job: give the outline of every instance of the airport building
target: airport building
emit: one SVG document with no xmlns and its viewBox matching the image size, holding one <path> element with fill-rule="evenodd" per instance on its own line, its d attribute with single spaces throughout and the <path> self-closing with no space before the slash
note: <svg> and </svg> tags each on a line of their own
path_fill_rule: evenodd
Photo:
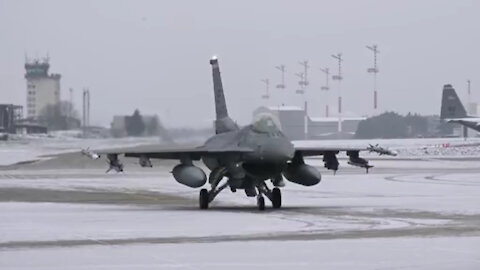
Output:
<svg viewBox="0 0 480 270">
<path fill-rule="evenodd" d="M 27 84 L 27 118 L 32 119 L 38 119 L 38 117 L 46 106 L 56 104 L 60 102 L 60 84 L 61 74 L 49 74 L 49 59 L 46 58 L 41 60 L 35 59 L 31 61 L 27 60 L 25 64 L 25 71 L 26 69 L 25 77 Z"/>
<path fill-rule="evenodd" d="M 269 107 L 260 107 L 253 112 L 254 118 L 259 114 L 267 113 L 274 116 L 278 121 L 284 134 L 291 140 L 297 140 L 336 139 L 349 139 L 353 138 L 357 129 L 358 125 L 361 121 L 367 119 L 364 117 L 358 117 L 346 116 L 342 117 L 342 133 L 338 132 L 338 117 L 312 117 L 308 116 L 303 108 L 295 106 L 271 106 Z"/>
<path fill-rule="evenodd" d="M 18 105 L 8 104 L 0 104 L 0 132 L 5 133 L 16 133 L 16 129 L 15 122 L 23 118 L 23 107 Z"/>
<path fill-rule="evenodd" d="M 42 125 L 37 122 L 30 119 L 23 119 L 23 107 L 19 105 L 9 104 L 0 104 L 0 133 L 5 134 L 21 134 L 44 133 L 48 132 L 46 126 Z M 0 140 L 8 138 L 0 135 Z"/>
</svg>

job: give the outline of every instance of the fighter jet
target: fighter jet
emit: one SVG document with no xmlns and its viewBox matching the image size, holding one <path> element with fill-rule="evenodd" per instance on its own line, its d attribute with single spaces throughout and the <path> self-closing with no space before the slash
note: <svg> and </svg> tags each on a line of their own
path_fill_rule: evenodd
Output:
<svg viewBox="0 0 480 270">
<path fill-rule="evenodd" d="M 140 158 L 142 166 L 151 166 L 150 159 L 167 159 L 178 160 L 179 164 L 173 168 L 172 173 L 175 180 L 180 183 L 192 188 L 198 188 L 204 186 L 207 181 L 207 176 L 203 169 L 195 165 L 194 161 L 202 161 L 205 167 L 209 169 L 208 182 L 210 189 L 202 188 L 199 194 L 199 207 L 206 210 L 209 205 L 221 191 L 228 188 L 233 192 L 243 189 L 248 197 L 257 197 L 257 205 L 259 210 L 265 210 L 265 196 L 271 201 L 273 208 L 280 208 L 282 204 L 282 198 L 280 188 L 284 185 L 283 177 L 294 183 L 306 186 L 312 186 L 318 184 L 321 180 L 321 175 L 317 168 L 306 164 L 304 158 L 311 156 L 323 156 L 324 165 L 327 169 L 337 171 L 339 164 L 337 157 L 338 152 L 345 152 L 349 157 L 349 163 L 353 165 L 368 169 L 372 167 L 367 161 L 359 156 L 359 152 L 370 150 L 365 148 L 335 146 L 323 147 L 295 147 L 290 140 L 285 137 L 274 117 L 270 115 L 260 115 L 254 123 L 240 128 L 229 116 L 227 109 L 221 77 L 218 58 L 214 57 L 210 60 L 212 71 L 216 115 L 215 126 L 215 135 L 211 137 L 201 146 L 166 149 L 159 146 L 140 146 L 129 148 L 99 151 L 95 154 L 106 155 L 109 162 L 109 170 L 123 171 L 123 166 L 118 157 L 121 153 L 126 157 Z"/>
<path fill-rule="evenodd" d="M 464 126 L 475 130 L 480 132 L 480 117 L 476 116 L 468 116 L 466 111 L 454 88 L 449 84 L 445 84 L 443 89 L 440 118 L 449 122 L 458 123 Z"/>
</svg>

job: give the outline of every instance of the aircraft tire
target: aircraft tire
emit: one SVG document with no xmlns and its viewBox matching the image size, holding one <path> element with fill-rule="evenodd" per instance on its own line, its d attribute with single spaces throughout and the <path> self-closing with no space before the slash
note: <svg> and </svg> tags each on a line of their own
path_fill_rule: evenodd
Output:
<svg viewBox="0 0 480 270">
<path fill-rule="evenodd" d="M 273 208 L 277 209 L 281 208 L 282 202 L 281 190 L 278 188 L 274 188 L 272 191 L 272 204 Z"/>
<path fill-rule="evenodd" d="M 257 206 L 260 211 L 266 210 L 265 209 L 265 200 L 263 196 L 261 196 L 257 198 Z"/>
<path fill-rule="evenodd" d="M 209 203 L 209 194 L 207 189 L 202 189 L 200 190 L 199 199 L 199 205 L 200 209 L 208 209 Z"/>
</svg>

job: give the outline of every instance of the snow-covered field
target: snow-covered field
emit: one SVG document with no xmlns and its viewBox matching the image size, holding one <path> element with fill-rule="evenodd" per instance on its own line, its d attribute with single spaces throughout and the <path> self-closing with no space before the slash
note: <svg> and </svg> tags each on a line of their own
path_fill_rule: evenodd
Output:
<svg viewBox="0 0 480 270">
<path fill-rule="evenodd" d="M 253 269 L 280 268 L 310 269 L 318 267 L 345 269 L 476 269 L 480 266 L 480 237 L 480 181 L 476 173 L 463 174 L 459 173 L 403 174 L 361 174 L 327 175 L 321 184 L 311 188 L 303 187 L 288 182 L 283 191 L 284 209 L 276 211 L 257 212 L 254 200 L 241 193 L 223 192 L 208 211 L 197 210 L 197 191 L 179 185 L 165 172 L 151 173 L 133 172 L 122 175 L 102 175 L 100 171 L 87 172 L 98 177 L 68 177 L 77 171 L 64 172 L 66 176 L 52 179 L 50 170 L 39 174 L 12 172 L 5 172 L 0 178 L 0 191 L 33 193 L 41 198 L 31 199 L 25 195 L 18 200 L 0 202 L 0 265 L 2 269 L 84 269 L 88 268 L 123 269 L 243 269 L 247 267 Z M 107 202 L 95 200 L 79 202 L 72 199 L 81 194 L 92 194 L 102 192 L 99 196 L 119 196 Z M 183 202 L 172 203 L 161 198 L 166 195 L 185 198 Z M 41 197 L 47 191 L 57 198 Z"/>
<path fill-rule="evenodd" d="M 341 159 L 341 169 L 337 175 L 323 171 L 323 181 L 315 187 L 305 187 L 290 183 L 282 190 L 284 208 L 275 211 L 269 208 L 264 212 L 259 212 L 255 205 L 255 198 L 247 198 L 242 191 L 231 193 L 228 189 L 221 193 L 207 211 L 197 210 L 198 190 L 185 187 L 175 182 L 169 172 L 171 168 L 167 166 L 143 169 L 128 164 L 125 174 L 104 174 L 104 167 L 66 167 L 41 169 L 41 163 L 36 170 L 18 168 L 0 171 L 0 269 L 247 269 L 480 269 L 480 168 L 478 159 L 422 157 L 416 160 L 399 156 L 399 160 L 385 159 L 372 162 L 376 166 L 368 176 L 362 169 L 348 167 Z M 37 143 L 40 155 L 85 147 L 76 142 L 69 145 L 60 146 Z M 312 159 L 308 163 L 322 167 L 321 159 Z M 20 146 L 3 147 L 6 154 Z M 26 149 L 35 147 L 27 144 Z"/>
<path fill-rule="evenodd" d="M 0 265 L 4 269 L 40 269 L 44 270 L 59 269 L 202 269 L 230 269 L 234 270 L 253 269 L 340 269 L 390 269 L 400 270 L 409 269 L 422 270 L 426 269 L 443 270 L 459 269 L 474 270 L 479 269 L 480 259 L 478 253 L 480 237 L 443 237 L 441 238 L 400 238 L 350 239 L 319 241 L 284 241 L 280 242 L 264 241 L 252 242 L 196 243 L 152 245 L 146 244 L 123 246 L 98 245 L 72 248 L 52 248 L 25 250 L 7 250 L 0 253 Z"/>
<path fill-rule="evenodd" d="M 131 146 L 139 144 L 150 144 L 160 142 L 159 138 L 148 137 L 146 138 L 132 138 L 110 139 L 83 139 L 65 136 L 57 137 L 59 136 L 52 137 L 44 135 L 33 136 L 21 137 L 13 140 L 5 141 L 0 141 L 0 165 L 10 165 L 15 163 L 35 160 L 49 158 L 46 156 L 51 155 L 75 151 L 79 151 L 86 148 L 96 149 L 111 148 L 122 146 Z"/>
</svg>

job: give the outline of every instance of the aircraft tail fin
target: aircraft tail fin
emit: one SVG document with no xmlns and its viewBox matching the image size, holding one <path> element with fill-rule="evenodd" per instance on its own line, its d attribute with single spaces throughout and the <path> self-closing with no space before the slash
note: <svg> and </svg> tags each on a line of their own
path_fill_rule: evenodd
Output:
<svg viewBox="0 0 480 270">
<path fill-rule="evenodd" d="M 443 88 L 440 119 L 465 118 L 467 117 L 467 113 L 465 109 L 454 88 L 450 84 L 446 84 Z"/>
<path fill-rule="evenodd" d="M 216 115 L 215 126 L 216 134 L 232 131 L 238 129 L 238 127 L 230 117 L 229 117 L 225 99 L 218 60 L 215 56 L 211 58 L 210 63 L 212 67 L 212 71 L 214 91 L 215 105 Z"/>
</svg>

